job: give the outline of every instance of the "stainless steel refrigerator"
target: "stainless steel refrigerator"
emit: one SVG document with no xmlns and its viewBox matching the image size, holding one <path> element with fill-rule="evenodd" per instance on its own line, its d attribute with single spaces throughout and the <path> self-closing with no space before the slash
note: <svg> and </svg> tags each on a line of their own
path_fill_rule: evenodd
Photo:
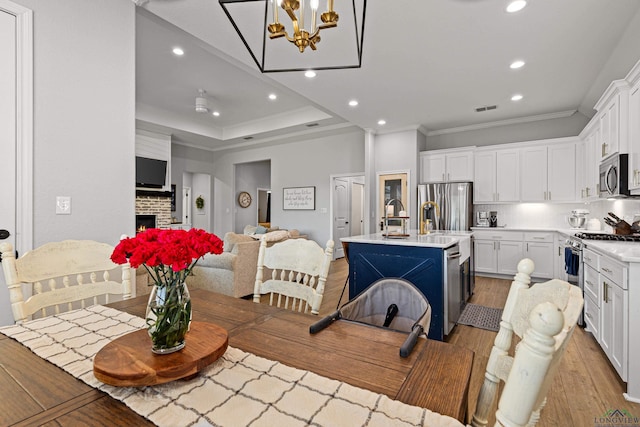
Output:
<svg viewBox="0 0 640 427">
<path fill-rule="evenodd" d="M 419 228 L 420 220 L 430 219 L 433 225 L 433 230 L 455 230 L 468 231 L 473 224 L 473 182 L 446 182 L 444 183 L 427 183 L 418 185 L 417 215 Z M 422 205 L 426 202 L 436 202 L 438 209 L 432 204 Z"/>
<path fill-rule="evenodd" d="M 430 183 L 418 185 L 417 205 L 418 209 L 417 216 L 419 229 L 422 221 L 430 219 L 434 230 L 469 231 L 473 223 L 473 182 L 447 182 L 445 183 Z M 474 275 L 473 248 L 473 239 L 471 235 L 469 238 L 461 238 L 459 245 L 459 273 L 449 271 L 445 283 L 448 306 L 446 313 L 449 331 L 457 321 L 467 302 L 473 293 L 475 284 Z M 453 268 L 446 263 L 448 271 Z"/>
</svg>

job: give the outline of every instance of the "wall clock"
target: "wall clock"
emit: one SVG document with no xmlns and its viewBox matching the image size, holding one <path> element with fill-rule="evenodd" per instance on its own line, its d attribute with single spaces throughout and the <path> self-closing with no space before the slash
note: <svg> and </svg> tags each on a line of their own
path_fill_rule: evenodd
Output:
<svg viewBox="0 0 640 427">
<path fill-rule="evenodd" d="M 238 201 L 239 205 L 243 208 L 246 208 L 250 206 L 252 200 L 251 195 L 247 192 L 242 191 L 239 195 L 238 197 Z"/>
</svg>

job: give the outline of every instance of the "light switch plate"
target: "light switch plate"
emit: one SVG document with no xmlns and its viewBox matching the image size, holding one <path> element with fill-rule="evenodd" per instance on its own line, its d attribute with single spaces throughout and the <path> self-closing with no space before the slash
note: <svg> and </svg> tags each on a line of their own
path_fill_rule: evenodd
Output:
<svg viewBox="0 0 640 427">
<path fill-rule="evenodd" d="M 67 196 L 57 196 L 56 199 L 56 214 L 71 214 L 71 197 Z"/>
</svg>

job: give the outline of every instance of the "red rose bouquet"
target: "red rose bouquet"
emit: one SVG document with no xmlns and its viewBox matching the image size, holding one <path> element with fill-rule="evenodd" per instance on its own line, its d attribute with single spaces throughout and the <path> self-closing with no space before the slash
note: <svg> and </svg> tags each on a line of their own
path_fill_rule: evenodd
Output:
<svg viewBox="0 0 640 427">
<path fill-rule="evenodd" d="M 132 268 L 137 268 L 142 265 L 148 271 L 155 286 L 150 295 L 147 311 L 146 321 L 153 344 L 152 350 L 156 353 L 163 354 L 179 350 L 184 347 L 184 336 L 188 330 L 191 317 L 191 306 L 189 294 L 184 281 L 201 257 L 207 254 L 221 254 L 223 249 L 223 242 L 215 235 L 199 229 L 179 230 L 150 228 L 132 238 L 124 238 L 115 248 L 111 257 L 112 261 L 118 264 L 129 262 Z"/>
</svg>

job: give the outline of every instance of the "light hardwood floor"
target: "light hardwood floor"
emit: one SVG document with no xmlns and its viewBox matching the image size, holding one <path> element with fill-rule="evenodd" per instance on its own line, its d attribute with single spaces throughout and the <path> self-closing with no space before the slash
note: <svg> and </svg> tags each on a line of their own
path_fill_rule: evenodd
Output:
<svg viewBox="0 0 640 427">
<path fill-rule="evenodd" d="M 577 328 L 572 337 L 548 396 L 547 404 L 543 410 L 539 426 L 584 427 L 594 427 L 594 420 L 612 409 L 626 410 L 634 416 L 640 417 L 640 405 L 626 401 L 622 395 L 625 390 L 625 386 L 592 336 L 582 328 Z M 450 343 L 471 349 L 475 355 L 469 394 L 469 419 L 475 408 L 475 403 L 484 375 L 484 371 L 496 333 L 464 325 L 457 325 L 447 339 Z M 487 306 L 503 308 L 511 282 L 507 280 L 476 277 L 475 292 L 470 302 Z M 319 316 L 323 316 L 335 311 L 348 273 L 348 265 L 343 258 L 332 263 Z M 348 301 L 347 290 L 340 304 Z M 489 426 L 495 422 L 492 416 Z"/>
</svg>

